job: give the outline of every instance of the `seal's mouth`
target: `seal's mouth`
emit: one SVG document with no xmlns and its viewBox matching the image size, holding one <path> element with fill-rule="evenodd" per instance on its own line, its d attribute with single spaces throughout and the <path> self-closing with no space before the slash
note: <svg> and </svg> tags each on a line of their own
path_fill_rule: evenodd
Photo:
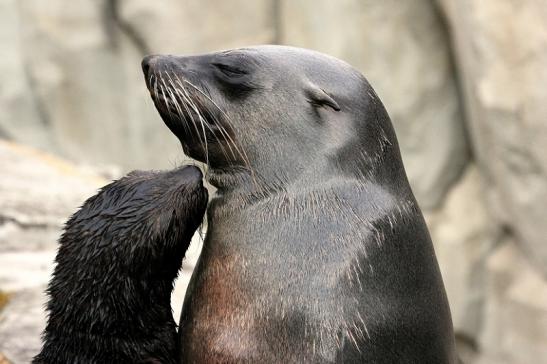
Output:
<svg viewBox="0 0 547 364">
<path fill-rule="evenodd" d="M 202 98 L 196 94 L 196 92 L 188 88 L 189 81 L 183 78 L 179 77 L 176 73 L 168 71 L 158 71 L 150 74 L 146 79 L 147 86 L 154 104 L 160 115 L 166 124 L 180 140 L 198 136 L 193 134 L 201 134 L 199 130 L 205 127 L 208 129 L 213 127 L 209 120 L 212 116 L 208 108 L 204 106 Z"/>
</svg>

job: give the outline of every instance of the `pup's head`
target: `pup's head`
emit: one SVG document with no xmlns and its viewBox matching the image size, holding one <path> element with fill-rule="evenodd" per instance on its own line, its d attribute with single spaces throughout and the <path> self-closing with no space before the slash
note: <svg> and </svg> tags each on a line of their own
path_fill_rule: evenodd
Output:
<svg viewBox="0 0 547 364">
<path fill-rule="evenodd" d="M 202 183 L 202 175 L 198 167 L 189 166 L 165 172 L 135 171 L 120 179 L 102 188 L 99 193 L 85 202 L 83 206 L 67 223 L 66 229 L 61 240 L 59 259 L 65 259 L 63 265 L 81 264 L 79 271 L 92 273 L 101 271 L 106 272 L 110 270 L 136 278 L 144 278 L 173 279 L 177 273 L 192 236 L 202 220 L 207 204 L 208 194 Z"/>
</svg>

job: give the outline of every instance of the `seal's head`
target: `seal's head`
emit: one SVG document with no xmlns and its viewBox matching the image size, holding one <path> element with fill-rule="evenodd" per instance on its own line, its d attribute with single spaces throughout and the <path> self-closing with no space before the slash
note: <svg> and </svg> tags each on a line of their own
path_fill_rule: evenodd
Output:
<svg viewBox="0 0 547 364">
<path fill-rule="evenodd" d="M 215 176 L 231 174 L 244 170 L 255 172 L 258 180 L 282 186 L 306 176 L 350 174 L 360 177 L 388 173 L 402 166 L 396 141 L 389 118 L 380 101 L 366 80 L 357 70 L 340 60 L 314 51 L 282 46 L 260 46 L 194 56 L 148 56 L 143 59 L 142 66 L 148 89 L 163 120 L 180 140 L 187 155 L 207 163 Z M 211 182 L 220 187 L 227 181 L 221 178 Z M 390 159 L 386 170 L 380 162 L 386 158 Z"/>
</svg>

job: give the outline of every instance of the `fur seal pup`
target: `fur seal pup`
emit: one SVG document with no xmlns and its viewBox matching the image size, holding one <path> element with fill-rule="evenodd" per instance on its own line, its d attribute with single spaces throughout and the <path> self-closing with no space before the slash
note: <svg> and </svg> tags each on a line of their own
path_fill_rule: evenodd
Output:
<svg viewBox="0 0 547 364">
<path fill-rule="evenodd" d="M 455 363 L 454 338 L 448 302 L 428 231 L 407 179 L 390 119 L 380 100 L 367 81 L 358 71 L 338 59 L 308 50 L 278 46 L 261 46 L 195 56 L 147 56 L 142 63 L 146 83 L 161 117 L 180 140 L 184 151 L 192 157 L 209 164 L 208 179 L 218 190 L 208 208 L 208 230 L 201 256 L 190 283 L 180 321 L 181 363 L 444 363 Z"/>
<path fill-rule="evenodd" d="M 189 166 L 166 172 L 150 172 L 136 171 L 102 188 L 99 193 L 85 202 L 82 208 L 69 219 L 61 238 L 53 277 L 47 290 L 50 298 L 47 307 L 49 315 L 43 338 L 43 347 L 32 363 L 62 364 L 75 363 L 177 363 L 178 341 L 170 304 L 171 290 L 192 236 L 201 222 L 207 203 L 207 192 L 202 183 L 202 174 L 198 168 Z"/>
</svg>

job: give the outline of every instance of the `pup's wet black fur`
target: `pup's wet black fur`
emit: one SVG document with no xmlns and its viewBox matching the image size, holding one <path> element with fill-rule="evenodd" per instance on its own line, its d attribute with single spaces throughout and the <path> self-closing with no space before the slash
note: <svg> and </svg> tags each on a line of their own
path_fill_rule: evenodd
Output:
<svg viewBox="0 0 547 364">
<path fill-rule="evenodd" d="M 106 186 L 96 195 L 87 200 L 81 209 L 70 218 L 61 237 L 54 274 L 48 288 L 49 300 L 47 307 L 49 316 L 43 339 L 43 350 L 34 358 L 33 363 L 176 363 L 178 347 L 175 322 L 172 317 L 170 298 L 173 284 L 192 236 L 202 220 L 207 204 L 207 191 L 203 186 L 201 172 L 195 167 L 185 167 L 167 172 L 132 172 L 127 176 Z"/>
</svg>

